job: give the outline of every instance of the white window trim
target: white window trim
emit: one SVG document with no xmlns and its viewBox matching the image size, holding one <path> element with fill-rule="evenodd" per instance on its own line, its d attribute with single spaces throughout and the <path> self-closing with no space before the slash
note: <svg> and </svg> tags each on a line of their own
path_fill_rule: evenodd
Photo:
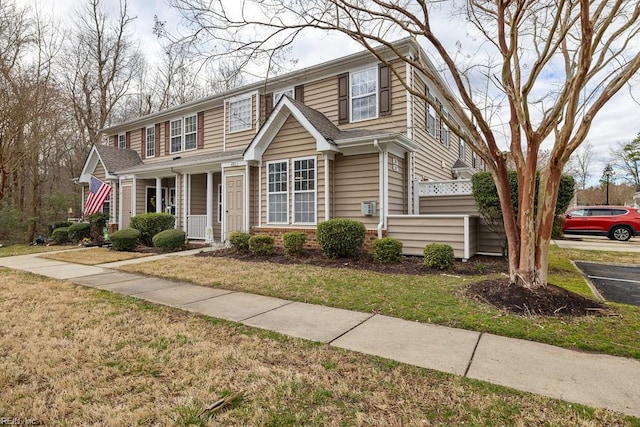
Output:
<svg viewBox="0 0 640 427">
<path fill-rule="evenodd" d="M 126 134 L 118 134 L 118 148 L 126 149 Z M 122 140 L 122 145 L 121 142 L 121 138 Z"/>
<path fill-rule="evenodd" d="M 294 88 L 292 87 L 288 87 L 281 90 L 275 91 L 273 93 L 273 105 L 275 106 L 279 100 L 280 99 L 276 99 L 279 94 L 281 98 L 284 94 L 290 94 L 290 98 L 294 98 L 295 94 Z"/>
<path fill-rule="evenodd" d="M 290 169 L 289 162 L 286 158 L 282 160 L 278 160 L 270 161 L 266 162 L 266 166 L 265 170 L 266 176 L 266 223 L 269 224 L 288 225 L 290 221 L 289 219 L 290 217 L 289 207 L 290 203 Z M 269 164 L 284 163 L 287 165 L 287 177 L 286 175 L 287 191 L 285 192 L 269 192 Z M 283 222 L 278 222 L 270 221 L 270 210 L 269 195 L 272 194 L 286 194 L 286 216 L 287 220 Z"/>
<path fill-rule="evenodd" d="M 291 160 L 291 192 L 292 196 L 290 200 L 292 211 L 291 223 L 297 225 L 313 225 L 317 224 L 318 214 L 318 204 L 317 195 L 318 181 L 317 177 L 318 173 L 318 159 L 313 156 L 293 158 Z M 314 190 L 312 191 L 304 190 L 306 191 L 295 191 L 295 161 L 309 160 L 314 159 Z M 295 222 L 296 215 L 295 208 L 295 197 L 296 193 L 313 193 L 314 205 L 314 214 L 315 222 Z"/>
<path fill-rule="evenodd" d="M 368 67 L 355 70 L 349 72 L 349 85 L 348 89 L 349 97 L 349 113 L 350 123 L 354 123 L 361 122 L 369 120 L 373 120 L 379 118 L 379 78 L 377 65 L 372 67 Z M 375 70 L 375 104 L 376 112 L 374 117 L 370 117 L 362 119 L 354 120 L 353 117 L 353 98 L 352 94 L 353 74 L 363 72 L 369 71 L 370 70 Z M 368 95 L 362 95 L 356 98 L 362 98 L 367 97 L 372 95 L 370 94 Z"/>
<path fill-rule="evenodd" d="M 156 139 L 155 130 L 155 126 L 148 126 L 145 131 L 145 158 L 152 158 L 156 156 L 155 149 L 155 137 Z M 152 129 L 153 131 L 154 137 L 152 141 L 153 153 L 153 155 L 149 155 L 149 143 L 148 139 L 149 135 L 149 130 Z"/>
<path fill-rule="evenodd" d="M 227 101 L 228 105 L 228 126 L 229 134 L 232 134 L 246 131 L 252 129 L 253 119 L 253 95 L 232 98 Z M 232 104 L 241 102 L 249 100 L 250 107 L 249 110 L 249 118 L 247 123 L 247 127 L 244 127 L 240 129 L 231 130 L 231 120 L 233 112 Z"/>
<path fill-rule="evenodd" d="M 441 117 L 441 133 L 440 137 L 443 144 L 444 145 L 449 148 L 451 145 L 451 134 L 449 126 L 448 127 L 446 123 Z M 443 116 L 450 120 L 450 115 L 447 109 L 443 107 L 442 112 Z"/>
<path fill-rule="evenodd" d="M 461 139 L 459 141 L 458 158 L 463 161 L 467 160 L 466 159 L 466 146 L 465 142 Z"/>
<path fill-rule="evenodd" d="M 197 149 L 197 114 L 191 114 L 177 118 L 175 118 L 170 120 L 169 131 L 169 142 L 170 154 L 178 153 L 183 152 L 193 151 Z M 196 137 L 196 142 L 195 147 L 186 149 L 186 135 L 187 135 L 185 123 L 185 119 L 192 117 L 195 118 L 195 122 L 196 128 L 194 132 L 189 132 L 188 134 L 195 133 Z M 179 135 L 171 136 L 171 124 L 178 121 L 180 121 L 181 130 L 180 137 L 181 138 L 179 150 L 173 150 L 172 138 L 177 137 Z"/>
</svg>

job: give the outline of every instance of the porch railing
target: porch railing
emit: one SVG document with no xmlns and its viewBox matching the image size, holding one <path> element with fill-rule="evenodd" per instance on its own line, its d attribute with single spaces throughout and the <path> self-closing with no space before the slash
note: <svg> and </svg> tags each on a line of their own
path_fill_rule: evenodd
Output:
<svg viewBox="0 0 640 427">
<path fill-rule="evenodd" d="M 471 180 L 464 180 L 432 181 L 421 181 L 417 182 L 418 186 L 418 193 L 420 197 L 429 196 L 462 195 L 468 195 L 472 194 L 472 185 Z"/>
<path fill-rule="evenodd" d="M 206 236 L 206 231 L 207 215 L 187 215 L 187 239 L 200 239 L 204 240 Z"/>
</svg>

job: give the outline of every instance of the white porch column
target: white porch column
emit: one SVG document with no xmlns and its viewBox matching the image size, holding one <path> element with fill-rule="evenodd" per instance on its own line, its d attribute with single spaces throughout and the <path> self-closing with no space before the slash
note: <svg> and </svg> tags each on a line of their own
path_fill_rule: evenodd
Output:
<svg viewBox="0 0 640 427">
<path fill-rule="evenodd" d="M 206 196 L 206 223 L 205 238 L 205 242 L 210 243 L 214 241 L 213 232 L 213 211 L 214 193 L 213 172 L 208 170 L 206 177 L 206 185 L 207 189 Z"/>
<path fill-rule="evenodd" d="M 162 178 L 158 177 L 157 176 L 155 180 L 156 182 L 156 213 L 161 213 L 162 211 L 162 189 L 161 185 L 162 181 Z"/>
</svg>

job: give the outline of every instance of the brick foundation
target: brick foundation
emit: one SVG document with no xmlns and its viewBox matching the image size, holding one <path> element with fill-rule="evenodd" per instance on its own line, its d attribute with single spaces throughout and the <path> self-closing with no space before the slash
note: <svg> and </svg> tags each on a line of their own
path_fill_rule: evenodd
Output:
<svg viewBox="0 0 640 427">
<path fill-rule="evenodd" d="M 260 235 L 267 235 L 274 238 L 274 246 L 281 248 L 283 247 L 283 234 L 290 232 L 303 232 L 307 234 L 307 238 L 304 247 L 308 249 L 321 249 L 316 238 L 316 228 L 283 228 L 261 227 L 252 227 L 251 234 Z M 377 230 L 366 229 L 363 250 L 368 253 L 371 253 L 372 244 L 378 237 Z M 383 230 L 382 235 L 386 238 L 386 230 Z"/>
</svg>

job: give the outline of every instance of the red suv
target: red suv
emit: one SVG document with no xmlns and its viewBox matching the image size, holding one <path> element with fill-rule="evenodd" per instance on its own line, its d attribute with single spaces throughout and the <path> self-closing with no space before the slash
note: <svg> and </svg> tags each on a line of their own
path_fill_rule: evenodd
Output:
<svg viewBox="0 0 640 427">
<path fill-rule="evenodd" d="M 588 206 L 586 207 L 578 207 L 567 211 L 562 229 L 563 233 L 568 234 L 595 235 L 603 235 L 608 237 L 613 240 L 624 241 L 629 240 L 632 236 L 640 234 L 640 213 L 638 209 L 624 206 Z"/>
</svg>

